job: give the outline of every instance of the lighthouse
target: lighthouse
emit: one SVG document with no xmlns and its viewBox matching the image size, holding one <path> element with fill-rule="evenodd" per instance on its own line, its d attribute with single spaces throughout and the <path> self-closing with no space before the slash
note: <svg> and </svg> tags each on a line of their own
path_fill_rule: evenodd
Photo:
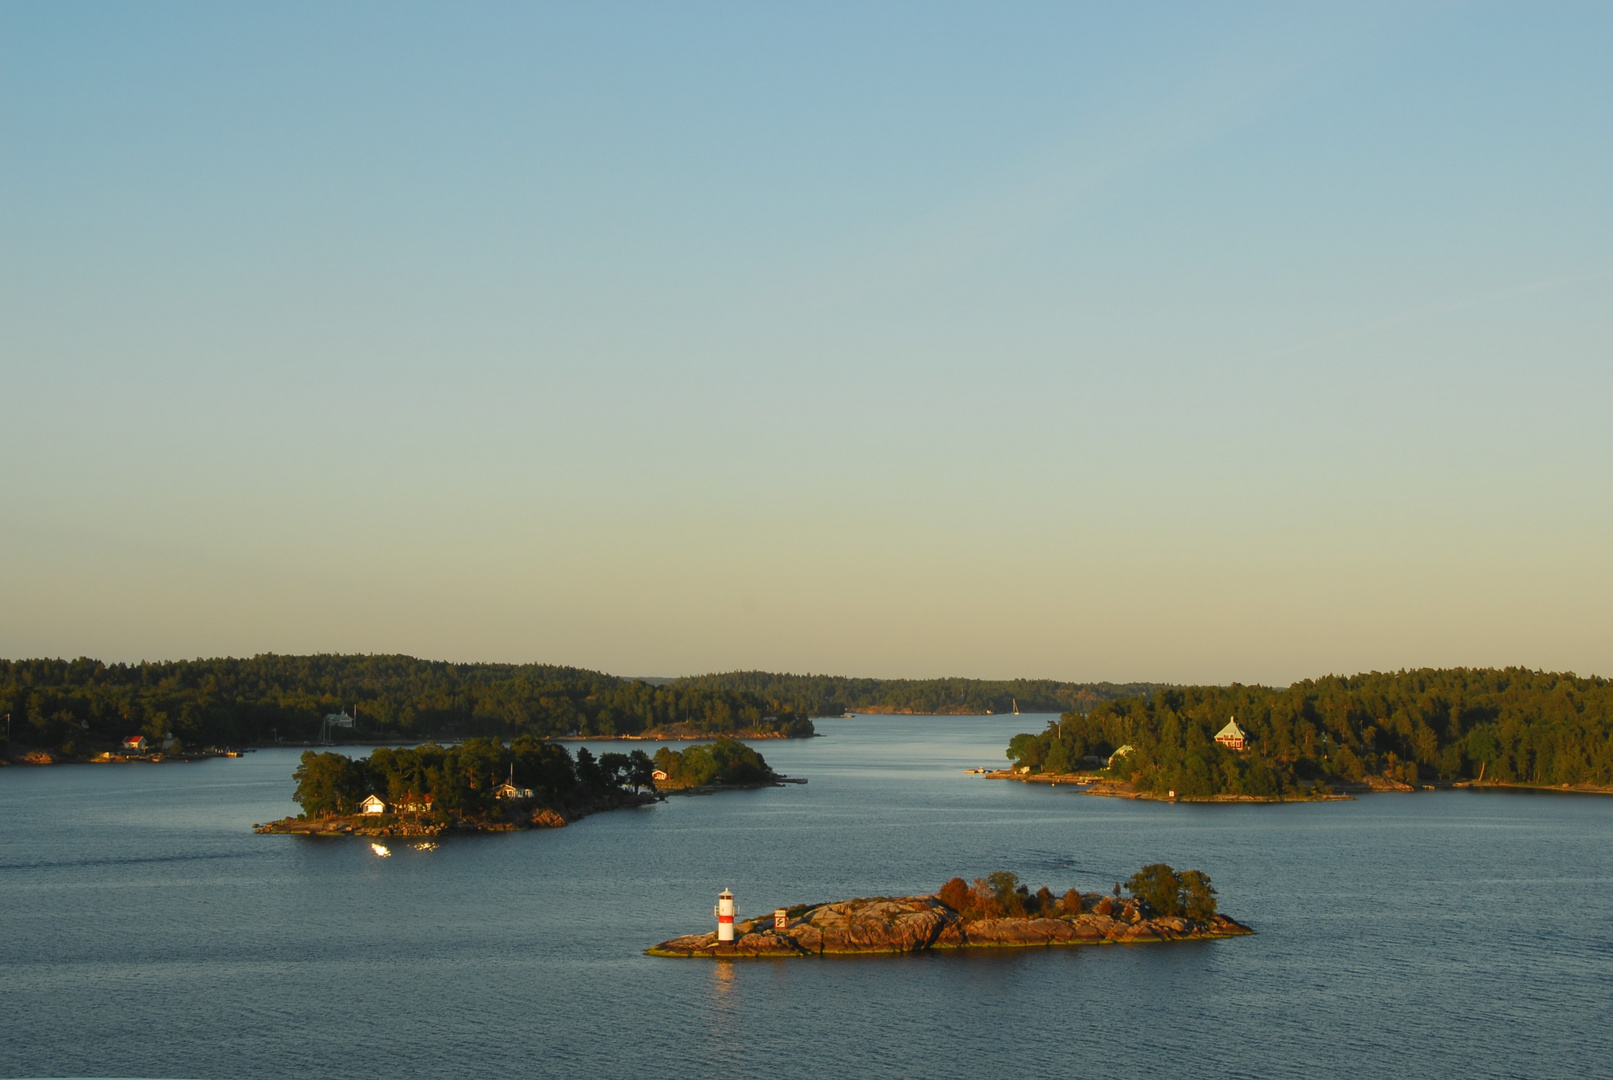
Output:
<svg viewBox="0 0 1613 1080">
<path fill-rule="evenodd" d="M 733 894 L 726 887 L 719 895 L 714 912 L 718 922 L 717 937 L 718 942 L 732 942 L 734 938 L 734 921 L 737 911 Z"/>
</svg>

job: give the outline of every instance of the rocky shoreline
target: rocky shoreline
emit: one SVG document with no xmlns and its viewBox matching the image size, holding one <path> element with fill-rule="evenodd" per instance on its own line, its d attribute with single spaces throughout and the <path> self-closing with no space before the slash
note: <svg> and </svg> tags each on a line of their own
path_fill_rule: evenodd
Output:
<svg viewBox="0 0 1613 1080">
<path fill-rule="evenodd" d="M 727 791 L 751 790 L 807 783 L 804 778 L 777 777 L 748 784 L 714 784 L 635 792 L 621 792 L 604 798 L 574 799 L 557 806 L 515 805 L 506 817 L 481 819 L 466 818 L 445 822 L 426 814 L 362 814 L 289 817 L 253 826 L 254 833 L 324 837 L 347 836 L 384 837 L 437 837 L 451 832 L 472 833 L 521 831 L 526 829 L 563 827 L 592 814 L 620 808 L 654 804 L 670 796 L 709 795 Z"/>
<path fill-rule="evenodd" d="M 1203 922 L 1175 916 L 1153 917 L 1138 900 L 1093 896 L 1083 898 L 1082 913 L 1051 916 L 968 919 L 933 895 L 888 898 L 873 897 L 789 908 L 784 928 L 776 928 L 770 918 L 736 923 L 733 943 L 718 943 L 715 932 L 673 938 L 645 950 L 647 955 L 669 957 L 754 958 L 873 954 L 906 954 L 948 949 L 1005 948 L 1207 940 L 1252 934 L 1253 930 L 1220 913 Z"/>
<path fill-rule="evenodd" d="M 1334 801 L 1353 801 L 1355 796 L 1365 794 L 1428 792 L 1446 790 L 1482 790 L 1613 795 L 1613 786 L 1588 783 L 1570 784 L 1547 784 L 1510 781 L 1444 780 L 1413 785 L 1384 776 L 1371 775 L 1359 782 L 1332 782 L 1330 792 L 1279 796 L 1219 795 L 1204 797 L 1171 796 L 1138 790 L 1130 783 L 1088 773 L 1018 773 L 1011 770 L 969 770 L 990 779 L 1082 788 L 1081 794 L 1106 797 L 1173 802 L 1229 803 L 1268 803 Z"/>
<path fill-rule="evenodd" d="M 592 814 L 625 807 L 641 806 L 659 802 L 662 796 L 653 792 L 623 792 L 601 798 L 572 800 L 558 806 L 515 805 L 507 816 L 496 818 L 465 818 L 443 821 L 428 814 L 363 814 L 290 817 L 252 826 L 255 833 L 323 837 L 353 836 L 376 837 L 437 837 L 449 833 L 511 832 L 537 828 L 560 828 Z"/>
</svg>

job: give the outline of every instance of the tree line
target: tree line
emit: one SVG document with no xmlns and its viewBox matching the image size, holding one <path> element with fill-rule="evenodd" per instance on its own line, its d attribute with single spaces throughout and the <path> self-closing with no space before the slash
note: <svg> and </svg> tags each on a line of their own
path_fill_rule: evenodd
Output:
<svg viewBox="0 0 1613 1080">
<path fill-rule="evenodd" d="M 973 715 L 1010 712 L 1016 703 L 1023 712 L 1086 712 L 1102 702 L 1151 692 L 1160 684 L 1138 683 L 1075 683 L 1033 679 L 993 680 L 942 678 L 920 680 L 861 678 L 821 675 L 778 674 L 758 671 L 742 671 L 689 677 L 673 681 L 674 686 L 751 693 L 779 703 L 800 714 L 817 717 L 838 716 L 851 711 Z"/>
<path fill-rule="evenodd" d="M 136 734 L 158 739 L 174 734 L 187 747 L 311 741 L 320 735 L 326 714 L 348 711 L 356 726 L 338 733 L 349 739 L 377 738 L 550 737 L 572 734 L 597 737 L 664 732 L 671 738 L 726 733 L 752 736 L 813 734 L 810 719 L 789 704 L 749 690 L 648 683 L 572 667 L 532 664 L 457 664 L 396 655 L 264 656 L 113 665 L 90 659 L 0 661 L 0 714 L 11 713 L 10 738 L 21 745 L 58 749 L 67 756 L 86 756 Z"/>
<path fill-rule="evenodd" d="M 1099 894 L 1083 894 L 1072 888 L 1060 897 L 1045 886 L 1033 893 L 1013 872 L 999 871 L 974 879 L 972 884 L 959 877 L 951 878 L 937 891 L 937 899 L 968 919 L 1073 917 L 1094 910 L 1107 915 L 1109 910 L 1097 907 L 1103 901 Z M 1151 864 L 1130 877 L 1125 888 L 1150 916 L 1182 916 L 1199 921 L 1209 921 L 1217 912 L 1216 892 L 1208 875 L 1198 870 L 1176 871 L 1166 864 Z M 1115 890 L 1117 897 L 1121 887 L 1117 884 Z"/>
<path fill-rule="evenodd" d="M 1074 772 L 1130 747 L 1111 761 L 1111 773 L 1146 791 L 1201 797 L 1222 794 L 1279 797 L 1313 792 L 1318 784 L 1361 781 L 1372 775 L 1414 785 L 1429 781 L 1474 779 L 1551 785 L 1613 783 L 1613 684 L 1606 679 L 1526 670 L 1456 668 L 1331 676 L 1278 688 L 1244 685 L 1173 687 L 1064 714 L 1040 734 L 1021 734 L 1011 741 L 1007 755 L 1020 766 L 1046 772 Z M 1248 747 L 1240 753 L 1215 743 L 1214 735 L 1233 719 L 1248 735 Z"/>
</svg>

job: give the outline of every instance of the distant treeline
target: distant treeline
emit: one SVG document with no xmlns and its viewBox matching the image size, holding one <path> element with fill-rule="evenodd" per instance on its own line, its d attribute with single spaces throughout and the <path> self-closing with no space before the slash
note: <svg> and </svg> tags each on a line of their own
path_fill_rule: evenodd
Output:
<svg viewBox="0 0 1613 1080">
<path fill-rule="evenodd" d="M 334 655 L 286 656 L 267 654 L 247 659 L 212 659 L 134 664 L 107 664 L 91 659 L 0 661 L 0 714 L 11 713 L 11 740 L 24 745 L 58 749 L 68 756 L 85 756 L 137 733 L 158 739 L 173 733 L 187 748 L 316 739 L 326 715 L 346 711 L 355 716 L 355 728 L 336 732 L 343 739 L 497 736 L 632 735 L 663 729 L 691 737 L 720 733 L 810 735 L 813 727 L 802 711 L 753 691 L 672 684 L 656 686 L 581 669 L 546 665 L 458 664 L 394 655 Z"/>
<path fill-rule="evenodd" d="M 682 678 L 673 682 L 672 686 L 753 694 L 807 716 L 838 716 L 848 711 L 972 715 L 1010 712 L 1016 702 L 1022 712 L 1085 712 L 1104 702 L 1153 692 L 1161 684 L 1141 683 L 1076 683 L 1029 679 L 998 681 L 957 678 L 915 680 L 784 674 L 744 671 Z"/>
<path fill-rule="evenodd" d="M 1360 781 L 1372 775 L 1406 783 L 1481 778 L 1500 782 L 1550 784 L 1613 784 L 1613 684 L 1604 679 L 1511 668 L 1424 670 L 1307 680 L 1282 689 L 1253 686 L 1168 687 L 1150 695 L 1103 703 L 1088 712 L 1069 711 L 1040 734 L 1016 736 L 1008 757 L 1035 770 L 1060 773 L 1079 770 L 1085 757 L 1105 758 L 1126 745 L 1132 750 L 1113 760 L 1112 772 L 1145 790 L 1191 797 L 1225 794 L 1272 796 L 1302 792 L 1319 782 Z M 1249 736 L 1248 748 L 1241 753 L 1216 744 L 1214 737 L 1233 717 Z"/>
</svg>

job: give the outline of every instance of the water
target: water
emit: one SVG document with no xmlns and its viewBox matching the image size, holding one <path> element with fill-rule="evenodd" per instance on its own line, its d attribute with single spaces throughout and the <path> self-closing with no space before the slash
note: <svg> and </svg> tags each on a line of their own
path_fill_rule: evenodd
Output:
<svg viewBox="0 0 1613 1080">
<path fill-rule="evenodd" d="M 392 858 L 376 858 L 366 841 L 253 836 L 250 824 L 289 813 L 295 750 L 184 765 L 0 769 L 0 1076 L 307 1077 L 608 1077 L 1357 1076 L 1364 1074 L 1579 1077 L 1613 1072 L 1607 1014 L 1613 1001 L 1613 798 L 1447 793 L 1273 807 L 1141 804 L 964 775 L 963 768 L 997 762 L 1010 733 L 1039 728 L 1046 718 L 883 718 L 820 721 L 821 739 L 757 744 L 772 765 L 809 785 L 699 797 L 597 816 L 562 830 L 446 839 L 434 852 L 391 841 Z M 726 963 L 645 958 L 640 950 L 677 933 L 708 929 L 716 892 L 732 886 L 746 915 L 797 902 L 934 890 L 945 878 L 1011 868 L 1034 885 L 1103 889 L 1153 860 L 1209 871 L 1227 911 L 1258 929 L 1255 938 L 1177 945 Z"/>
</svg>

